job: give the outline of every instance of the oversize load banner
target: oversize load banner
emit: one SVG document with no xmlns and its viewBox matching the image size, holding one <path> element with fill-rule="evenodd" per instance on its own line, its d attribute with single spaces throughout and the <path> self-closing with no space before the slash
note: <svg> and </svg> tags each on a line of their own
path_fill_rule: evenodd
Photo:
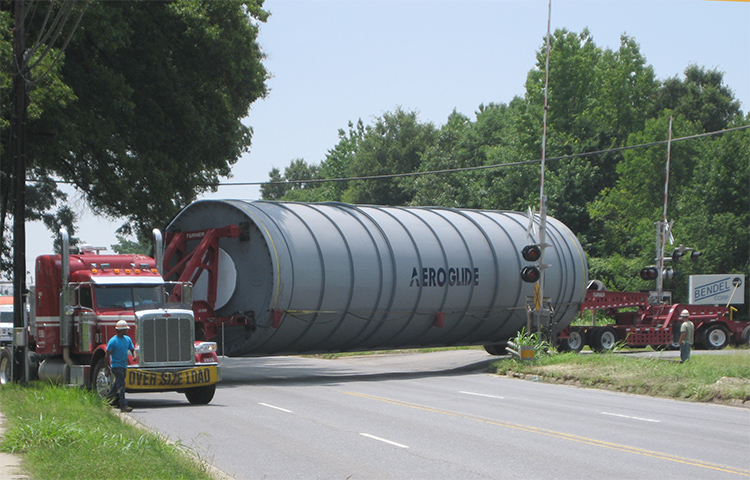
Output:
<svg viewBox="0 0 750 480">
<path fill-rule="evenodd" d="M 744 304 L 745 282 L 745 275 L 739 274 L 727 274 L 723 275 L 691 275 L 689 278 L 689 303 L 700 305 L 713 305 Z"/>
<path fill-rule="evenodd" d="M 200 366 L 180 370 L 176 369 L 162 370 L 128 368 L 126 378 L 126 389 L 131 390 L 145 390 L 156 389 L 161 390 L 170 389 L 168 390 L 204 386 L 218 382 L 218 369 L 216 365 L 209 365 L 207 366 Z"/>
</svg>

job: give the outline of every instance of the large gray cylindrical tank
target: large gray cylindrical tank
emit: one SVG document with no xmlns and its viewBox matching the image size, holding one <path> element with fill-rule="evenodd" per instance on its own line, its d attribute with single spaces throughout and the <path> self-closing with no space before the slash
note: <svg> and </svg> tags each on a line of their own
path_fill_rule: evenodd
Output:
<svg viewBox="0 0 750 480">
<path fill-rule="evenodd" d="M 519 254 L 525 245 L 539 241 L 527 234 L 529 219 L 521 213 L 440 208 L 363 206 L 334 203 L 314 204 L 229 200 L 201 200 L 188 206 L 174 218 L 166 230 L 184 232 L 240 224 L 245 234 L 238 238 L 221 239 L 219 295 L 216 304 L 217 317 L 245 314 L 253 324 L 227 328 L 224 335 L 225 354 L 234 356 L 370 350 L 413 347 L 492 344 L 512 338 L 526 323 L 527 297 L 534 295 L 534 285 L 522 282 L 519 271 L 528 263 Z M 587 280 L 587 265 L 584 253 L 574 234 L 560 222 L 548 217 L 546 263 L 544 296 L 551 299 L 557 331 L 572 322 L 584 297 Z"/>
</svg>

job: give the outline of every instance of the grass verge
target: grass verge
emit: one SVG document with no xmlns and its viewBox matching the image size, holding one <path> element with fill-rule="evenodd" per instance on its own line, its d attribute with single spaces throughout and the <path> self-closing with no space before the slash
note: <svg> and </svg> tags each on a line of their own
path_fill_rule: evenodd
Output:
<svg viewBox="0 0 750 480">
<path fill-rule="evenodd" d="M 22 454 L 23 468 L 32 478 L 125 480 L 130 479 L 212 479 L 206 468 L 177 444 L 168 443 L 154 434 L 124 423 L 111 408 L 90 391 L 32 381 L 28 387 L 10 383 L 0 388 L 0 408 L 6 416 L 6 430 L 0 449 L 5 452 Z"/>
<path fill-rule="evenodd" d="M 715 402 L 750 407 L 750 357 L 745 353 L 738 351 L 724 355 L 693 355 L 689 362 L 682 364 L 676 360 L 657 357 L 643 358 L 619 354 L 581 354 L 570 353 L 541 356 L 532 361 L 520 361 L 513 359 L 505 359 L 493 363 L 490 368 L 494 373 L 523 378 L 531 378 L 552 383 L 559 383 L 631 393 L 702 402 Z"/>
</svg>

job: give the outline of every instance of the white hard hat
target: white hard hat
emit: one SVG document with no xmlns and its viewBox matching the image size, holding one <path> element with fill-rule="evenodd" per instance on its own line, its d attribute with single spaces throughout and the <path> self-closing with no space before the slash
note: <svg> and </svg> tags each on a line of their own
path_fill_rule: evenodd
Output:
<svg viewBox="0 0 750 480">
<path fill-rule="evenodd" d="M 680 315 L 681 317 L 684 316 L 689 316 L 690 313 L 689 312 L 687 309 L 686 309 L 682 310 L 682 311 Z"/>
<path fill-rule="evenodd" d="M 126 321 L 124 320 L 119 320 L 116 325 L 116 329 L 119 330 L 127 330 L 129 327 Z"/>
</svg>

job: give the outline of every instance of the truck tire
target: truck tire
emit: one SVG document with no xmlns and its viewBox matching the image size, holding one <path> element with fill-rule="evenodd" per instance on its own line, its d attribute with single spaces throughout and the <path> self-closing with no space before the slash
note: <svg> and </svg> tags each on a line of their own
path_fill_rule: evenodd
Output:
<svg viewBox="0 0 750 480">
<path fill-rule="evenodd" d="M 212 399 L 214 395 L 216 386 L 214 383 L 213 385 L 209 385 L 200 387 L 196 387 L 185 390 L 185 394 L 187 399 L 191 404 L 202 405 L 208 404 Z"/>
<path fill-rule="evenodd" d="M 704 348 L 711 350 L 719 350 L 724 348 L 729 344 L 730 335 L 726 327 L 720 324 L 716 324 L 710 326 L 704 330 L 701 336 L 701 342 Z"/>
<path fill-rule="evenodd" d="M 573 351 L 571 352 L 579 353 L 583 349 L 585 342 L 584 337 L 579 330 L 571 330 L 569 338 L 565 338 L 561 339 L 557 349 L 562 352 Z"/>
<path fill-rule="evenodd" d="M 14 380 L 11 378 L 12 372 L 12 354 L 9 347 L 0 349 L 0 385 L 5 385 L 12 382 Z"/>
<path fill-rule="evenodd" d="M 29 381 L 34 381 L 39 379 L 38 371 L 40 362 L 39 357 L 35 352 L 29 351 L 27 357 L 27 363 L 29 367 Z"/>
<path fill-rule="evenodd" d="M 617 335 L 615 330 L 611 327 L 596 327 L 591 333 L 590 347 L 596 352 L 600 353 L 612 350 L 617 342 Z"/>
<path fill-rule="evenodd" d="M 114 379 L 107 365 L 106 360 L 102 357 L 96 364 L 93 371 L 91 384 L 92 386 L 92 390 L 96 392 L 101 399 L 107 399 L 112 386 L 114 382 Z"/>
</svg>

